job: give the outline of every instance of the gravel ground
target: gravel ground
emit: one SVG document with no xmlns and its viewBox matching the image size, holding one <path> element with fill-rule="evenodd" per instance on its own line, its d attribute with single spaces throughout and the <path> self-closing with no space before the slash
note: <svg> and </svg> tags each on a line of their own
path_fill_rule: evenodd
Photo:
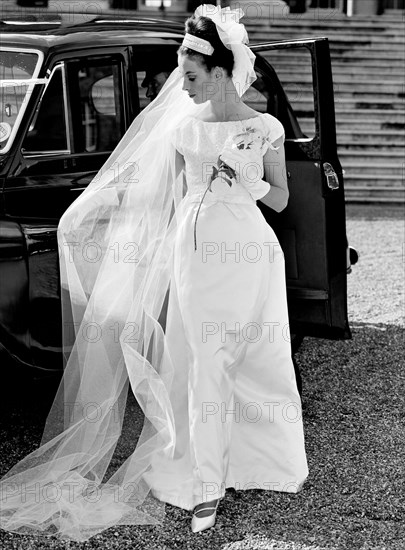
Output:
<svg viewBox="0 0 405 550">
<path fill-rule="evenodd" d="M 403 210 L 397 208 L 349 206 L 347 210 L 347 231 L 350 244 L 360 252 L 360 259 L 348 279 L 348 302 L 353 338 L 347 341 L 334 341 L 306 338 L 296 357 L 303 375 L 303 413 L 310 475 L 301 493 L 294 495 L 256 490 L 240 491 L 229 490 L 219 506 L 215 528 L 193 535 L 189 527 L 190 513 L 167 505 L 167 516 L 163 526 L 111 529 L 85 543 L 62 543 L 55 539 L 19 536 L 0 531 L 0 548 L 24 550 L 51 549 L 129 549 L 162 550 L 186 549 L 245 550 L 265 549 L 280 550 L 400 550 L 405 548 L 405 459 L 403 414 L 405 407 L 404 330 L 404 231 Z M 28 396 L 24 406 L 16 404 L 3 407 L 0 431 L 0 469 L 2 474 L 17 460 L 37 445 L 41 432 L 41 423 L 45 408 Z"/>
<path fill-rule="evenodd" d="M 375 207 L 348 205 L 346 209 L 347 219 L 347 233 L 349 242 L 359 253 L 360 259 L 348 278 L 348 301 L 349 319 L 352 326 L 358 323 L 374 325 L 380 323 L 404 326 L 405 301 L 404 294 L 405 254 L 405 213 L 403 208 L 382 206 Z"/>
</svg>

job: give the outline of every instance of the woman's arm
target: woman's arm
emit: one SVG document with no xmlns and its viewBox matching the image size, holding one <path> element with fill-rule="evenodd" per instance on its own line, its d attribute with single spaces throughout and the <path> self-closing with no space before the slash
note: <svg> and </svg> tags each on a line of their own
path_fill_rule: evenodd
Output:
<svg viewBox="0 0 405 550">
<path fill-rule="evenodd" d="M 287 184 L 287 172 L 285 162 L 284 137 L 282 136 L 273 143 L 273 146 L 279 149 L 275 150 L 269 148 L 263 158 L 264 166 L 264 178 L 271 186 L 270 191 L 260 199 L 262 202 L 274 210 L 278 212 L 282 211 L 287 205 L 289 196 L 289 192 Z"/>
</svg>

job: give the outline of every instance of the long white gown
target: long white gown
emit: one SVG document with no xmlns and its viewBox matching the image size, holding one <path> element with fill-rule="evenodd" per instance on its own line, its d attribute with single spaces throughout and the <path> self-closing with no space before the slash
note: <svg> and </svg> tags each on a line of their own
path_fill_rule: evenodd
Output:
<svg viewBox="0 0 405 550">
<path fill-rule="evenodd" d="M 210 122 L 188 117 L 174 137 L 177 150 L 184 156 L 187 193 L 181 205 L 183 210 L 174 248 L 166 328 L 168 346 L 175 370 L 170 393 L 176 428 L 175 452 L 171 459 L 162 453 L 155 454 L 151 469 L 145 476 L 153 494 L 160 500 L 191 511 L 198 503 L 223 497 L 226 488 L 275 490 L 295 493 L 300 490 L 308 474 L 305 450 L 300 398 L 297 389 L 291 356 L 286 295 L 284 256 L 275 234 L 243 183 L 213 187 L 213 192 L 206 193 L 197 221 L 197 250 L 194 249 L 194 223 L 197 210 L 209 176 L 227 137 L 239 133 L 248 126 L 257 128 L 273 142 L 283 133 L 281 123 L 268 113 L 244 121 Z"/>
</svg>

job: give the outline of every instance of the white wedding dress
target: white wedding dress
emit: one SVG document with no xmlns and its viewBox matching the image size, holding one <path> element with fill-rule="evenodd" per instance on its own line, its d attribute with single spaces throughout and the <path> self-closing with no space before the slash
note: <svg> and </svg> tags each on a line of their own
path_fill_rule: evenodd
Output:
<svg viewBox="0 0 405 550">
<path fill-rule="evenodd" d="M 163 452 L 154 454 L 152 468 L 144 475 L 154 495 L 160 500 L 191 511 L 198 503 L 223 497 L 227 487 L 243 490 L 255 488 L 291 492 L 299 491 L 308 474 L 304 442 L 300 397 L 297 390 L 290 349 L 284 261 L 284 257 L 275 234 L 243 183 L 213 185 L 213 192 L 206 192 L 199 214 L 196 228 L 197 250 L 194 245 L 194 221 L 201 198 L 208 184 L 209 176 L 227 137 L 241 132 L 248 126 L 257 128 L 273 142 L 284 133 L 281 124 L 268 113 L 244 121 L 210 122 L 188 117 L 174 136 L 176 148 L 184 157 L 187 192 L 181 204 L 181 222 L 175 239 L 166 327 L 166 340 L 175 371 L 169 393 L 174 415 L 176 440 L 174 454 L 170 459 Z"/>
<path fill-rule="evenodd" d="M 141 165 L 139 185 L 127 185 L 125 204 L 116 209 L 115 201 L 110 205 L 110 195 L 117 193 L 108 173 L 80 196 L 74 206 L 65 213 L 58 228 L 60 244 L 97 238 L 108 251 L 114 244 L 137 243 L 144 252 L 139 263 L 115 262 L 115 256 L 105 255 L 94 282 L 93 265 L 78 255 L 62 254 L 61 274 L 62 287 L 70 292 L 65 301 L 65 323 L 69 322 L 70 305 L 77 325 L 77 335 L 39 447 L 11 468 L 0 481 L 0 527 L 8 531 L 82 541 L 116 525 L 160 524 L 165 514 L 165 502 L 191 511 L 198 503 L 223 496 L 227 486 L 242 490 L 255 488 L 297 493 L 308 476 L 301 410 L 290 350 L 283 253 L 271 227 L 267 223 L 251 194 L 263 196 L 245 181 L 231 185 L 213 181 L 213 192 L 207 192 L 198 215 L 195 250 L 194 220 L 213 167 L 227 137 L 235 135 L 251 125 L 268 137 L 271 144 L 284 134 L 282 125 L 268 113 L 245 121 L 215 123 L 193 118 L 187 113 L 173 132 L 147 144 L 147 153 L 156 142 L 172 150 L 155 169 L 148 154 Z M 121 434 L 129 384 L 145 415 L 144 428 L 136 441 L 134 430 Z M 117 152 L 121 163 L 142 160 L 144 135 L 135 128 Z M 185 161 L 186 196 L 182 199 L 178 192 L 181 182 L 172 169 L 174 153 L 169 134 Z M 116 339 L 116 322 L 141 329 L 141 338 L 127 338 L 126 326 Z M 158 321 L 167 289 L 169 299 L 165 326 Z M 177 209 L 169 225 L 173 181 L 176 185 Z M 91 326 L 100 328 L 102 337 L 90 338 L 82 329 Z M 127 450 L 124 461 L 113 453 L 121 441 Z M 110 235 L 102 227 L 107 214 L 116 230 Z M 83 223 L 74 219 L 78 212 L 84 219 Z M 87 301 L 86 289 L 93 289 Z M 170 158 L 168 171 L 163 165 Z"/>
</svg>

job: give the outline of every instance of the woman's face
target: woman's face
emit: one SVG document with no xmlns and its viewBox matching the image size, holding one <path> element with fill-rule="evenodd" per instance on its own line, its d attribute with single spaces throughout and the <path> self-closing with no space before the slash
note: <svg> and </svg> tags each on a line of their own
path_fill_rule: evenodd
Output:
<svg viewBox="0 0 405 550">
<path fill-rule="evenodd" d="M 196 104 L 200 104 L 214 98 L 214 96 L 219 92 L 218 79 L 216 79 L 214 74 L 215 68 L 211 71 L 207 72 L 204 67 L 192 58 L 185 55 L 178 55 L 178 63 L 180 72 L 182 75 L 184 80 L 182 89 L 186 91 Z"/>
</svg>

